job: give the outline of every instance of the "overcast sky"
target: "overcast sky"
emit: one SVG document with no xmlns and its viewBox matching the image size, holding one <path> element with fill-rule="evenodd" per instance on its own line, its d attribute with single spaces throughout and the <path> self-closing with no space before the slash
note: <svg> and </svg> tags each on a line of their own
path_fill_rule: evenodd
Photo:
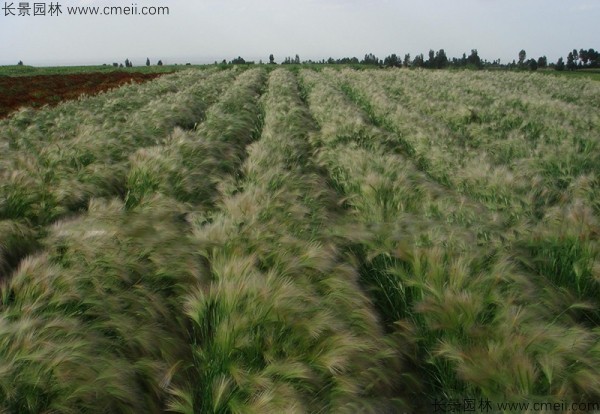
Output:
<svg viewBox="0 0 600 414">
<path fill-rule="evenodd" d="M 519 50 L 525 49 L 529 58 L 544 55 L 552 62 L 573 48 L 600 49 L 600 0 L 132 0 L 57 0 L 63 14 L 56 16 L 19 16 L 18 5 L 24 0 L 12 0 L 15 16 L 6 16 L 5 0 L 0 0 L 0 64 L 14 64 L 21 60 L 26 64 L 43 65 L 99 64 L 125 61 L 126 57 L 138 65 L 144 64 L 147 56 L 154 62 L 160 58 L 165 63 L 208 63 L 241 56 L 248 60 L 267 60 L 271 52 L 279 63 L 287 56 L 300 55 L 301 59 L 354 56 L 361 58 L 369 52 L 382 58 L 392 53 L 413 55 L 443 48 L 450 58 L 477 48 L 481 57 L 490 60 L 499 58 L 506 62 L 517 59 Z M 144 6 L 168 6 L 170 15 L 156 16 L 76 16 L 67 14 L 67 6 L 130 6 L 134 3 L 139 11 Z"/>
</svg>

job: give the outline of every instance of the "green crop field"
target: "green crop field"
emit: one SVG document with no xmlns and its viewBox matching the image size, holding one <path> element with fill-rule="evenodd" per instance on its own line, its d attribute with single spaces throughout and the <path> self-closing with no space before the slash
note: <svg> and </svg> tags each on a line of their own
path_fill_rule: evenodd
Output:
<svg viewBox="0 0 600 414">
<path fill-rule="evenodd" d="M 257 67 L 188 69 L 41 110 L 23 108 L 0 122 L 0 413 L 432 413 L 437 405 L 460 401 L 574 403 L 589 407 L 600 400 L 600 83 L 585 79 L 520 72 L 322 69 Z M 495 405 L 485 412 L 503 412 Z"/>
</svg>

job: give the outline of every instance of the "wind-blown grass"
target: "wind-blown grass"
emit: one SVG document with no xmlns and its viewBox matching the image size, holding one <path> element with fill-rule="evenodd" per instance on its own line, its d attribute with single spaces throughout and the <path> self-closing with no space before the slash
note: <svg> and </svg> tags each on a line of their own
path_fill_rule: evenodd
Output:
<svg viewBox="0 0 600 414">
<path fill-rule="evenodd" d="M 310 168 L 306 142 L 308 114 L 303 111 L 290 74 L 284 71 L 274 71 L 269 82 L 269 92 L 265 98 L 265 123 L 261 139 L 250 147 L 238 193 L 225 193 L 220 212 L 207 223 L 200 221 L 195 225 L 195 235 L 211 265 L 212 281 L 209 290 L 198 290 L 187 297 L 186 313 L 193 322 L 193 377 L 189 386 L 175 389 L 171 409 L 182 412 L 388 412 L 399 403 L 393 399 L 398 363 L 395 353 L 382 336 L 368 301 L 360 292 L 355 271 L 341 261 L 343 257 L 333 244 L 327 242 L 323 230 L 329 217 L 322 178 L 305 170 Z M 281 151 L 280 155 L 270 159 L 265 156 L 271 151 Z"/>
<path fill-rule="evenodd" d="M 452 168 L 459 172 L 463 162 L 448 164 L 448 155 L 428 150 L 433 142 L 426 134 L 444 128 L 444 124 L 426 128 L 406 141 L 408 129 L 422 126 L 402 123 L 387 111 L 394 101 L 374 95 L 353 96 L 355 92 L 338 82 L 336 72 L 320 74 L 304 70 L 301 75 L 307 90 L 311 110 L 321 127 L 321 135 L 315 135 L 318 156 L 358 220 L 364 223 L 371 235 L 363 235 L 352 248 L 362 264 L 361 279 L 369 289 L 389 331 L 413 346 L 404 349 L 414 377 L 423 379 L 420 397 L 453 399 L 473 395 L 504 399 L 544 398 L 557 400 L 567 395 L 590 401 L 598 395 L 597 378 L 597 333 L 584 325 L 596 327 L 597 304 L 593 298 L 597 283 L 592 275 L 596 266 L 597 228 L 590 209 L 575 208 L 574 216 L 583 217 L 585 230 L 575 230 L 574 236 L 564 236 L 555 228 L 542 233 L 542 223 L 537 231 L 521 212 L 534 197 L 527 196 L 516 204 L 512 195 L 506 200 L 492 188 L 489 197 L 480 192 L 483 185 L 490 188 L 491 182 L 476 184 L 478 192 L 460 198 L 460 186 L 444 178 Z M 385 90 L 376 82 L 372 88 L 366 76 L 348 71 L 344 75 L 365 90 Z M 564 349 L 562 340 L 568 337 L 575 344 L 573 349 Z M 430 177 L 436 177 L 441 187 L 432 183 Z M 550 353 L 540 359 L 541 349 Z M 503 182 L 499 188 L 513 188 Z M 393 155 L 394 141 L 399 152 Z M 581 197 L 583 191 L 571 189 Z M 362 112 L 356 102 L 368 111 Z"/>
<path fill-rule="evenodd" d="M 0 122 L 0 412 L 122 413 L 431 412 L 434 402 L 486 397 L 494 401 L 592 402 L 600 398 L 600 333 L 599 329 L 600 237 L 596 89 L 580 80 L 561 83 L 552 78 L 526 74 L 474 72 L 312 70 L 256 67 L 184 72 L 40 111 L 23 110 Z"/>
</svg>

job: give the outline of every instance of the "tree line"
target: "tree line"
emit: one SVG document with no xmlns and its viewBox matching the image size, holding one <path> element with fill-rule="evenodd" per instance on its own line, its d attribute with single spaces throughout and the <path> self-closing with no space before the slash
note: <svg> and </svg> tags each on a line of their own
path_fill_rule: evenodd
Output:
<svg viewBox="0 0 600 414">
<path fill-rule="evenodd" d="M 474 69 L 493 68 L 532 70 L 551 68 L 557 70 L 572 70 L 592 68 L 600 68 L 600 52 L 593 49 L 583 49 L 570 51 L 565 64 L 564 58 L 560 57 L 556 63 L 549 63 L 546 56 L 527 59 L 527 54 L 525 50 L 521 50 L 518 55 L 512 62 L 502 63 L 500 59 L 489 61 L 480 57 L 477 49 L 472 49 L 469 54 L 463 53 L 461 57 L 449 57 L 443 48 L 437 51 L 430 50 L 426 56 L 421 53 L 413 57 L 409 53 L 403 56 L 393 53 L 382 59 L 371 53 L 366 53 L 362 60 L 356 57 L 330 58 L 315 61 L 311 60 L 301 61 L 298 54 L 293 57 L 286 57 L 280 64 L 344 64 L 367 65 L 383 67 L 406 67 L 432 69 L 459 68 L 470 68 Z M 273 53 L 269 57 L 269 64 L 276 64 Z"/>
</svg>

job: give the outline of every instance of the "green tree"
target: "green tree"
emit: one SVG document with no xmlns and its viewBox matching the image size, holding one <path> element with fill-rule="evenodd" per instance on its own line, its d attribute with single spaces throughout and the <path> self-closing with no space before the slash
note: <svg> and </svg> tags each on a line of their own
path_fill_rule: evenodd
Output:
<svg viewBox="0 0 600 414">
<path fill-rule="evenodd" d="M 446 68 L 448 65 L 449 61 L 444 49 L 440 49 L 436 54 L 434 59 L 435 65 L 436 68 L 441 69 Z"/>
<path fill-rule="evenodd" d="M 526 52 L 523 48 L 519 53 L 518 58 L 519 56 L 518 64 L 520 67 L 524 66 L 525 60 L 527 56 Z"/>
<path fill-rule="evenodd" d="M 146 61 L 146 66 L 150 66 L 150 60 L 148 57 Z"/>
<path fill-rule="evenodd" d="M 400 60 L 396 54 L 390 54 L 392 55 L 388 56 L 384 59 L 384 66 L 389 67 L 399 67 L 402 65 Z"/>
<path fill-rule="evenodd" d="M 567 57 L 567 61 L 566 68 L 569 70 L 574 70 L 576 69 L 575 58 L 574 54 L 571 52 L 570 51 Z"/>
<path fill-rule="evenodd" d="M 275 62 L 274 55 L 272 54 L 270 54 L 269 59 L 269 64 L 276 64 Z"/>
<path fill-rule="evenodd" d="M 367 54 L 366 54 L 362 62 L 361 61 L 362 64 L 373 65 L 377 65 L 379 64 L 379 60 L 374 54 L 370 53 L 369 53 Z"/>
<path fill-rule="evenodd" d="M 589 60 L 589 67 L 594 68 L 600 67 L 600 52 L 596 51 L 592 48 L 591 48 L 587 51 L 587 55 Z"/>
<path fill-rule="evenodd" d="M 531 71 L 535 71 L 538 69 L 538 65 L 536 60 L 534 59 L 529 59 L 527 62 L 527 66 Z"/>
<path fill-rule="evenodd" d="M 546 56 L 542 56 L 537 60 L 537 64 L 538 68 L 542 69 L 546 68 L 548 64 L 547 62 L 547 58 Z"/>
<path fill-rule="evenodd" d="M 430 68 L 435 68 L 435 53 L 431 48 L 428 53 L 428 59 L 425 63 L 425 67 Z"/>
<path fill-rule="evenodd" d="M 482 66 L 481 58 L 478 56 L 478 52 L 477 49 L 472 49 L 470 54 L 467 59 L 467 64 L 478 69 L 480 69 Z"/>
<path fill-rule="evenodd" d="M 425 63 L 423 54 L 419 54 L 415 56 L 415 57 L 412 64 L 413 66 L 418 68 L 420 67 L 424 67 L 424 65 Z"/>
</svg>

